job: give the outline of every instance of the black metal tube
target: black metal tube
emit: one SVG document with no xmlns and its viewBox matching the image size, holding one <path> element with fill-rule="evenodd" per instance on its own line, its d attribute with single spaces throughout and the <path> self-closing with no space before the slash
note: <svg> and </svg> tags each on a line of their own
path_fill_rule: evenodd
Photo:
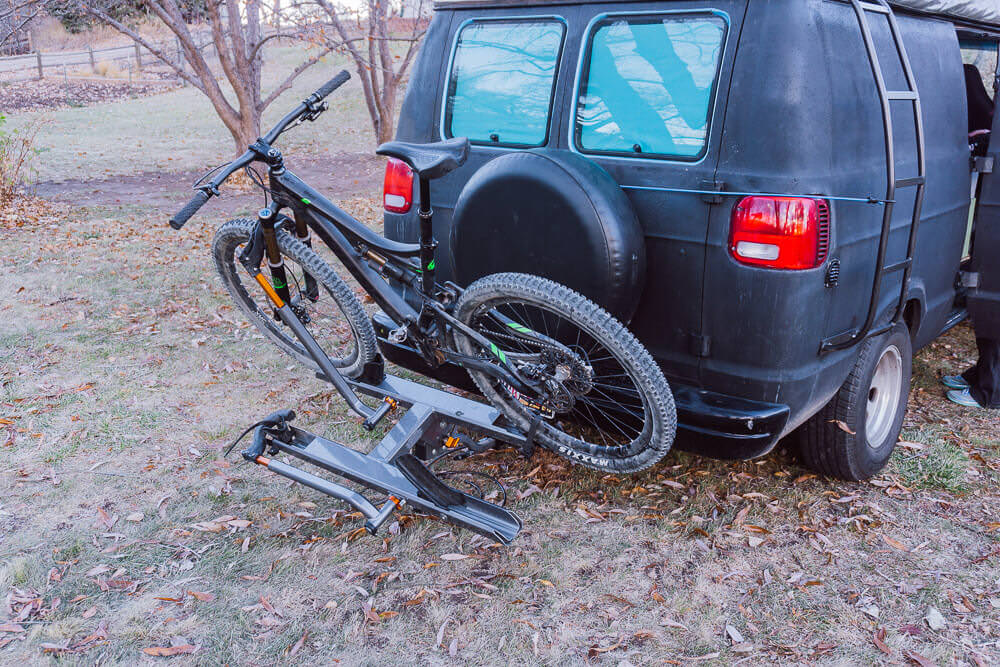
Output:
<svg viewBox="0 0 1000 667">
<path fill-rule="evenodd" d="M 277 312 L 281 319 L 292 331 L 304 346 L 308 354 L 312 357 L 328 380 L 332 383 L 354 411 L 365 419 L 369 417 L 375 412 L 361 401 L 344 378 L 333 365 L 329 358 L 288 305 L 286 302 Z"/>
<path fill-rule="evenodd" d="M 369 520 L 377 519 L 380 515 L 380 511 L 373 504 L 360 494 L 341 485 L 334 483 L 308 472 L 269 458 L 266 467 L 271 471 L 323 493 L 348 503 L 361 512 Z"/>
<path fill-rule="evenodd" d="M 432 221 L 433 214 L 430 199 L 430 185 L 428 179 L 420 178 L 419 183 L 419 206 L 418 215 L 420 219 L 420 254 L 423 292 L 429 296 L 433 295 L 434 285 L 436 241 L 434 239 Z"/>
</svg>

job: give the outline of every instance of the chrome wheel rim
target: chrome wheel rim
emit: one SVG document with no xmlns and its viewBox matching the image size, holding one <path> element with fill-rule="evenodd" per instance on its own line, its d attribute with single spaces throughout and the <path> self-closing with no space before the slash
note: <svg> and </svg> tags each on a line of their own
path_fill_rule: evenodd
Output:
<svg viewBox="0 0 1000 667">
<path fill-rule="evenodd" d="M 890 345 L 883 352 L 877 364 L 869 387 L 866 414 L 866 444 L 874 450 L 884 446 L 894 423 L 902 389 L 902 356 L 896 345 Z"/>
</svg>

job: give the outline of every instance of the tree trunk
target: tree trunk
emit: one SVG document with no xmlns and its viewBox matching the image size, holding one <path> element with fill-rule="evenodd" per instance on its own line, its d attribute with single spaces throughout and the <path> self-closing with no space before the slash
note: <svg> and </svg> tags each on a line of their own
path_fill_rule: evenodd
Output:
<svg viewBox="0 0 1000 667">
<path fill-rule="evenodd" d="M 388 81 L 384 84 L 380 116 L 377 129 L 377 141 L 379 144 L 390 141 L 394 138 L 395 130 L 394 126 L 395 116 L 395 104 L 397 85 L 395 81 Z"/>
</svg>

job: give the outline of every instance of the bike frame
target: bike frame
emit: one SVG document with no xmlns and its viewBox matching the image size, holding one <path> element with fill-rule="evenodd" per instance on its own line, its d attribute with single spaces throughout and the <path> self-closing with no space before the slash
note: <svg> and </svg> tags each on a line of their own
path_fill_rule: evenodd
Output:
<svg viewBox="0 0 1000 667">
<path fill-rule="evenodd" d="M 435 251 L 437 244 L 432 235 L 432 213 L 427 179 L 419 179 L 420 195 L 421 240 L 416 245 L 387 240 L 373 232 L 288 170 L 279 151 L 261 139 L 250 148 L 268 166 L 269 190 L 275 205 L 261 210 L 258 216 L 258 231 L 240 255 L 240 262 L 268 295 L 279 317 L 293 332 L 323 372 L 358 414 L 365 418 L 365 428 L 373 428 L 388 410 L 373 410 L 362 403 L 289 305 L 287 282 L 276 238 L 276 229 L 291 222 L 296 237 L 310 245 L 313 233 L 329 248 L 375 302 L 414 342 L 427 363 L 434 366 L 449 362 L 490 375 L 523 392 L 537 391 L 539 383 L 521 375 L 509 362 L 518 355 L 506 355 L 488 339 L 452 316 L 449 309 L 462 290 L 455 284 L 438 285 L 434 279 Z M 457 352 L 446 343 L 455 335 L 470 337 L 485 349 L 494 350 L 495 360 L 489 361 Z M 412 286 L 422 301 L 420 309 L 415 308 L 390 285 L 385 276 Z M 554 342 L 537 332 L 510 322 L 514 335 L 545 344 Z M 271 273 L 270 283 L 262 274 L 260 266 L 266 255 Z M 291 210 L 293 219 L 280 215 L 283 209 Z M 412 261 L 419 257 L 419 269 Z"/>
</svg>

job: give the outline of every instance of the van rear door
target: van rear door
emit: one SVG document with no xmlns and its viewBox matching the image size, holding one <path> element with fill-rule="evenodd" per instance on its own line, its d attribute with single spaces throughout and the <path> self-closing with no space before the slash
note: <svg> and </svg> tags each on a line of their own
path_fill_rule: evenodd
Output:
<svg viewBox="0 0 1000 667">
<path fill-rule="evenodd" d="M 630 198 L 645 235 L 647 260 L 646 281 L 639 308 L 630 326 L 672 378 L 696 383 L 703 346 L 701 323 L 706 238 L 713 196 L 702 193 L 713 190 L 730 73 L 747 1 L 722 0 L 713 3 L 689 2 L 616 4 L 613 12 L 602 13 L 595 7 L 582 38 L 566 137 L 569 149 L 583 154 L 607 170 Z"/>
</svg>

